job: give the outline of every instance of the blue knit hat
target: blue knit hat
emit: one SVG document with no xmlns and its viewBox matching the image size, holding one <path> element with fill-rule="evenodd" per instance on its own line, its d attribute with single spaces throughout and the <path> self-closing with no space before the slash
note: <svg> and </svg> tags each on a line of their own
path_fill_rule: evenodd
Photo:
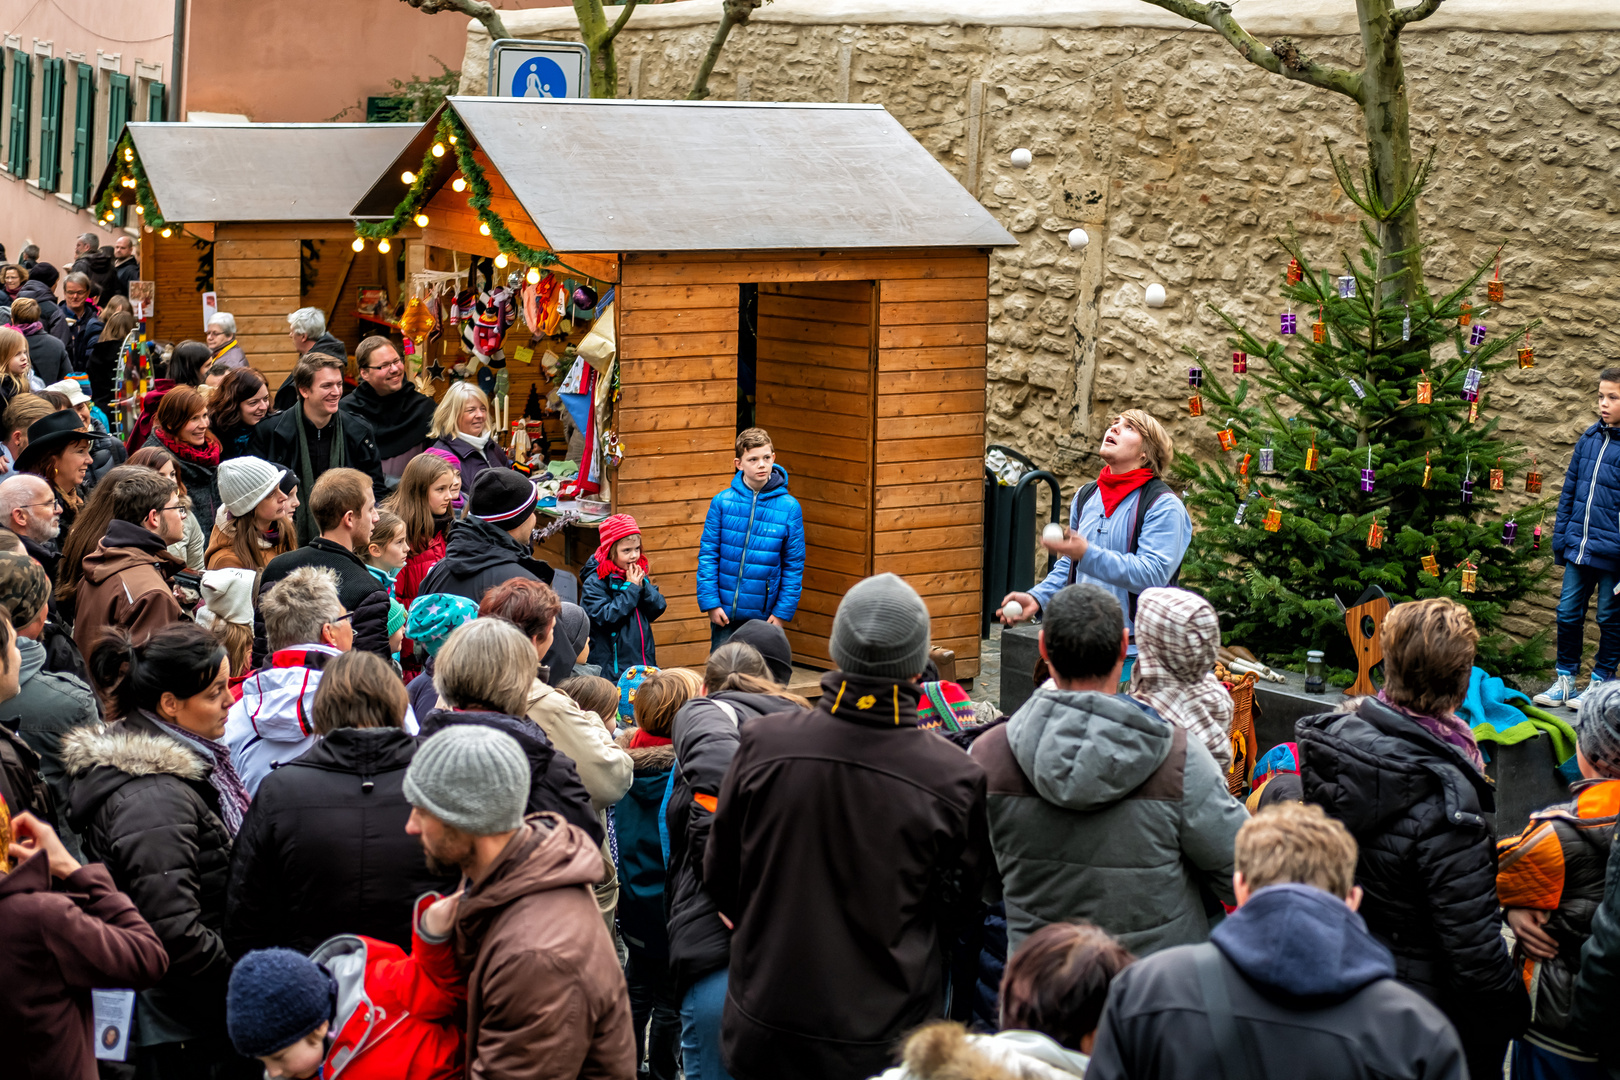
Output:
<svg viewBox="0 0 1620 1080">
<path fill-rule="evenodd" d="M 417 596 L 410 605 L 406 627 L 406 635 L 431 655 L 436 653 L 454 629 L 478 616 L 478 606 L 472 601 L 459 595 L 436 593 Z"/>
<path fill-rule="evenodd" d="M 390 637 L 397 631 L 404 627 L 407 619 L 407 609 L 396 599 L 390 598 L 389 605 L 389 612 L 387 622 L 387 630 Z"/>
<path fill-rule="evenodd" d="M 638 688 L 647 677 L 661 669 L 655 666 L 642 666 L 638 665 L 627 668 L 623 671 L 618 681 L 620 696 L 619 715 L 622 722 L 629 724 L 634 723 L 634 702 Z"/>
<path fill-rule="evenodd" d="M 228 1034 L 237 1052 L 246 1057 L 268 1056 L 291 1046 L 334 1017 L 337 989 L 336 982 L 322 965 L 291 949 L 279 947 L 248 952 L 236 965 L 229 978 L 226 1001 Z"/>
</svg>

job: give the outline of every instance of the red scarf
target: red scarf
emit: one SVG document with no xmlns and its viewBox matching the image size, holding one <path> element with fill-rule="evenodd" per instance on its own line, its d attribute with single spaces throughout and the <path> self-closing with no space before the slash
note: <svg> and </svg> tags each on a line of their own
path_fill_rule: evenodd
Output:
<svg viewBox="0 0 1620 1080">
<path fill-rule="evenodd" d="M 610 555 L 616 542 L 629 536 L 639 535 L 640 531 L 633 517 L 627 514 L 615 514 L 604 520 L 599 526 L 599 545 L 596 551 L 597 566 L 596 572 L 599 578 L 604 580 L 616 573 L 622 576 L 626 568 L 619 568 Z M 636 561 L 644 572 L 649 568 L 647 560 L 644 555 Z"/>
<path fill-rule="evenodd" d="M 656 736 L 649 733 L 642 729 L 637 728 L 628 743 L 628 749 L 667 746 L 672 745 L 672 739 Z"/>
<path fill-rule="evenodd" d="M 152 430 L 164 447 L 177 456 L 181 460 L 211 468 L 217 468 L 220 462 L 221 446 L 216 438 L 210 432 L 205 436 L 206 440 L 203 448 L 198 448 L 172 437 L 160 426 L 154 424 Z"/>
<path fill-rule="evenodd" d="M 1153 473 L 1149 468 L 1143 467 L 1116 474 L 1112 471 L 1110 466 L 1105 465 L 1098 479 L 1098 489 L 1102 499 L 1105 518 L 1109 517 L 1125 497 L 1153 478 Z"/>
</svg>

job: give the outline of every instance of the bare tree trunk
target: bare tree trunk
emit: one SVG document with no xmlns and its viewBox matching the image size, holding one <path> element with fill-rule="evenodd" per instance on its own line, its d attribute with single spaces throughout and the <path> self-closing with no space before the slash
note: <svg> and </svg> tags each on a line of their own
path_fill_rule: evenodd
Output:
<svg viewBox="0 0 1620 1080">
<path fill-rule="evenodd" d="M 724 0 L 720 21 L 695 77 L 693 85 L 687 96 L 687 100 L 703 100 L 709 96 L 708 80 L 715 64 L 734 26 L 745 24 L 759 5 L 769 0 Z"/>
<path fill-rule="evenodd" d="M 629 19 L 640 0 L 626 0 L 615 22 L 608 25 L 602 0 L 572 0 L 579 23 L 582 40 L 591 52 L 591 97 L 596 98 L 617 98 L 617 62 L 614 41 Z"/>
<path fill-rule="evenodd" d="M 462 13 L 478 20 L 484 26 L 492 41 L 510 37 L 499 13 L 492 5 L 481 0 L 403 0 L 408 4 L 426 14 L 435 14 L 446 11 Z"/>
</svg>

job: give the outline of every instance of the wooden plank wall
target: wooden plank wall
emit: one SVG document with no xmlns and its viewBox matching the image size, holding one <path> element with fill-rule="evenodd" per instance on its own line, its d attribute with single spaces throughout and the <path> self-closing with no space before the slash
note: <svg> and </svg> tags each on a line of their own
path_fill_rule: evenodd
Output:
<svg viewBox="0 0 1620 1080">
<path fill-rule="evenodd" d="M 204 335 L 201 295 L 196 282 L 200 251 L 194 247 L 195 237 L 180 232 L 166 239 L 153 233 L 142 236 L 140 256 L 142 276 L 156 283 L 155 317 L 149 321 L 148 331 L 153 340 L 175 342 L 189 339 L 202 340 Z"/>
<path fill-rule="evenodd" d="M 757 364 L 757 423 L 771 433 L 778 461 L 789 474 L 789 488 L 803 508 L 807 545 L 804 591 L 789 630 L 797 661 L 818 667 L 834 667 L 827 649 L 834 614 L 845 591 L 872 572 L 872 513 L 874 333 L 873 282 L 846 282 L 776 282 L 760 285 Z"/>
<path fill-rule="evenodd" d="M 659 665 L 701 668 L 709 652 L 709 621 L 696 602 L 696 576 L 699 542 L 709 502 L 732 479 L 734 458 L 739 300 L 735 283 L 623 285 L 616 291 L 621 388 L 617 433 L 626 448 L 613 491 L 616 508 L 634 515 L 642 528 L 651 570 L 669 606 L 655 626 Z"/>
<path fill-rule="evenodd" d="M 299 358 L 288 333 L 287 315 L 301 306 L 299 257 L 300 241 L 296 233 L 287 238 L 234 238 L 232 225 L 218 226 L 214 254 L 215 285 L 220 310 L 230 312 L 237 320 L 238 340 L 251 365 L 266 376 L 272 387 L 278 386 Z"/>
<path fill-rule="evenodd" d="M 630 254 L 624 258 L 620 314 L 627 400 L 638 379 L 659 380 L 667 369 L 682 385 L 669 400 L 658 385 L 636 400 L 670 406 L 631 421 L 656 434 L 653 453 L 697 453 L 674 472 L 660 472 L 658 462 L 631 463 L 638 447 L 624 431 L 627 456 L 616 497 L 618 509 L 665 524 L 700 528 L 709 499 L 730 476 L 729 432 L 734 398 L 736 283 L 877 281 L 879 303 L 872 554 L 873 570 L 900 573 L 925 597 L 932 615 L 934 642 L 956 651 L 959 676 L 976 676 L 979 665 L 978 617 L 982 576 L 982 472 L 988 255 L 977 249 L 866 251 Z M 696 664 L 706 655 L 708 627 L 693 603 L 666 588 L 671 610 L 657 626 L 661 663 Z M 675 312 L 694 321 L 684 333 L 655 333 L 654 365 L 644 343 L 627 340 L 644 297 L 658 297 L 660 327 L 673 326 Z M 651 549 L 695 566 L 697 533 L 684 531 L 648 541 Z M 693 357 L 710 363 L 709 371 L 683 363 Z M 703 377 L 720 384 L 706 389 L 694 384 Z M 646 367 L 631 368 L 631 350 Z M 666 441 L 674 431 L 683 434 L 678 445 Z"/>
</svg>

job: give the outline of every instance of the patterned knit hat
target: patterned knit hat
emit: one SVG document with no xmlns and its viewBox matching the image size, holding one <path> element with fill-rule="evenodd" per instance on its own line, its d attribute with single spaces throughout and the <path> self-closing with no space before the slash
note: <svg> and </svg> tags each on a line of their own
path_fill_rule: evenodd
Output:
<svg viewBox="0 0 1620 1080">
<path fill-rule="evenodd" d="M 622 723 L 634 724 L 634 703 L 639 686 L 648 676 L 661 670 L 655 666 L 642 666 L 638 665 L 629 667 L 622 672 L 618 682 L 620 693 L 619 716 Z"/>
<path fill-rule="evenodd" d="M 5 608 L 14 627 L 20 629 L 32 623 L 49 601 L 49 582 L 44 570 L 27 555 L 8 552 L 0 554 L 0 607 Z"/>
<path fill-rule="evenodd" d="M 1580 751 L 1599 773 L 1610 778 L 1620 778 L 1620 680 L 1604 680 L 1582 694 L 1576 726 Z"/>
<path fill-rule="evenodd" d="M 431 655 L 435 654 L 454 629 L 478 616 L 478 606 L 467 598 L 452 594 L 437 593 L 420 595 L 414 599 L 409 608 L 406 629 L 407 636 Z"/>
<path fill-rule="evenodd" d="M 955 682 L 941 680 L 936 682 L 923 682 L 920 687 L 923 695 L 918 707 L 918 727 L 925 729 L 943 729 L 949 731 L 957 731 L 976 723 L 975 706 L 964 689 Z"/>
<path fill-rule="evenodd" d="M 470 515 L 508 531 L 517 528 L 532 512 L 537 501 L 537 493 L 533 482 L 510 468 L 490 467 L 481 471 L 474 482 L 468 505 Z"/>
</svg>

